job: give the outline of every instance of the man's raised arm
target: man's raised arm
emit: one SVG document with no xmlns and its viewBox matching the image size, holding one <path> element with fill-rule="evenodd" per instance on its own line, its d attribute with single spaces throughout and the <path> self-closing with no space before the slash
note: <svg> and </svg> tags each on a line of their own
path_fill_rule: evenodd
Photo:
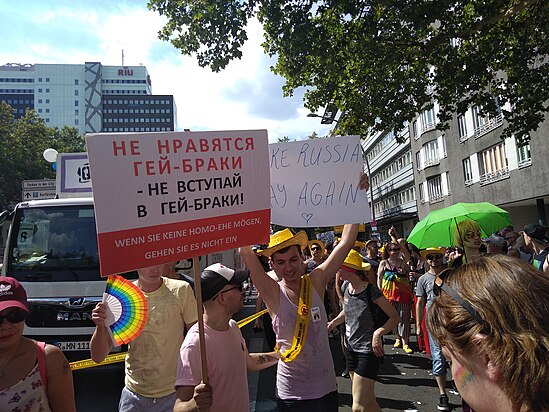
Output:
<svg viewBox="0 0 549 412">
<path fill-rule="evenodd" d="M 259 293 L 262 297 L 269 310 L 277 313 L 279 305 L 279 288 L 277 282 L 272 278 L 266 274 L 260 261 L 250 246 L 249 246 L 239 248 L 239 252 L 245 265 L 250 272 L 250 276 Z"/>
</svg>

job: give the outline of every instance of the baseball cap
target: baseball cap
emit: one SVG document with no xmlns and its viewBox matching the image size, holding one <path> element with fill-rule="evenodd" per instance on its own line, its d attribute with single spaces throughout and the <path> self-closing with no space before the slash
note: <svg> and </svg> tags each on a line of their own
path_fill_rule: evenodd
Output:
<svg viewBox="0 0 549 412">
<path fill-rule="evenodd" d="M 505 239 L 509 239 L 514 237 L 516 238 L 520 237 L 520 234 L 518 232 L 514 231 L 510 231 L 505 234 Z"/>
<path fill-rule="evenodd" d="M 15 307 L 25 310 L 27 312 L 29 312 L 27 301 L 27 295 L 24 289 L 20 283 L 15 279 L 11 277 L 4 277 L 0 276 L 0 311 L 8 308 Z"/>
<path fill-rule="evenodd" d="M 497 245 L 495 246 L 504 247 L 506 246 L 506 242 L 504 237 L 494 234 L 491 235 L 491 236 L 487 238 L 483 238 L 482 240 L 487 243 L 491 243 Z"/>
<path fill-rule="evenodd" d="M 249 277 L 249 270 L 234 270 L 219 263 L 214 264 L 209 266 L 202 271 L 201 278 L 202 300 L 205 301 L 210 300 L 222 290 L 224 286 L 228 284 L 239 285 Z"/>
<path fill-rule="evenodd" d="M 547 243 L 549 242 L 549 238 L 545 235 L 545 230 L 541 225 L 537 224 L 529 224 L 524 227 L 523 232 L 533 239 L 538 241 L 541 242 Z"/>
</svg>

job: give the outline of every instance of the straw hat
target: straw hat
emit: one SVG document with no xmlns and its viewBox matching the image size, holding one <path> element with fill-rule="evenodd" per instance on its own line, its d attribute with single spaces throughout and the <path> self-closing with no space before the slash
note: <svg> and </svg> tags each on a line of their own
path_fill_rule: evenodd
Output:
<svg viewBox="0 0 549 412">
<path fill-rule="evenodd" d="M 430 247 L 432 248 L 427 248 L 423 250 L 420 251 L 420 253 L 421 257 L 425 260 L 427 255 L 432 254 L 439 254 L 443 256 L 444 256 L 446 249 L 442 247 Z"/>
<path fill-rule="evenodd" d="M 314 239 L 315 240 L 311 240 L 307 243 L 309 247 L 309 250 L 313 245 L 317 245 L 320 246 L 321 250 L 321 255 L 324 255 L 325 253 L 325 247 L 324 243 L 320 240 Z"/>
<path fill-rule="evenodd" d="M 343 263 L 343 265 L 353 269 L 363 271 L 367 271 L 371 269 L 371 265 L 363 261 L 363 258 L 361 254 L 354 250 L 350 250 L 350 251 Z"/>
<path fill-rule="evenodd" d="M 301 231 L 294 235 L 288 228 L 277 232 L 270 236 L 270 241 L 268 247 L 259 253 L 263 255 L 269 257 L 274 253 L 280 250 L 293 245 L 298 245 L 300 249 L 304 249 L 307 245 L 308 237 L 305 231 Z"/>
</svg>

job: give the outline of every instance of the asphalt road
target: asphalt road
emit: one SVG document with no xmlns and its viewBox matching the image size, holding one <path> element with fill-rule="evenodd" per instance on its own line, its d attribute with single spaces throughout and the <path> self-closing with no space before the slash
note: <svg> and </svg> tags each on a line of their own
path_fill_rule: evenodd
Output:
<svg viewBox="0 0 549 412">
<path fill-rule="evenodd" d="M 386 355 L 385 360 L 381 367 L 376 386 L 376 396 L 383 411 L 391 411 L 420 412 L 437 410 L 438 394 L 435 381 L 430 374 L 430 360 L 426 355 L 419 353 L 408 355 L 401 350 L 392 348 L 393 338 L 388 336 L 385 347 Z M 79 412 L 116 411 L 121 390 L 123 386 L 123 363 L 113 365 L 103 366 L 74 372 L 75 389 L 77 408 Z M 275 410 L 274 392 L 276 368 L 274 367 L 263 371 L 249 374 L 250 412 L 266 412 Z M 339 338 L 330 338 L 337 378 L 339 395 L 339 412 L 352 410 L 351 381 L 340 376 L 344 368 L 343 358 L 339 344 Z M 263 351 L 267 350 L 264 340 L 263 332 L 253 332 L 251 324 L 242 328 L 242 332 L 251 352 Z M 254 313 L 255 309 L 253 302 L 249 302 L 242 311 L 235 316 L 236 321 Z M 460 409 L 460 397 L 450 390 L 449 394 L 451 406 L 456 410 Z M 415 347 L 415 341 L 412 337 L 412 347 Z M 451 388 L 450 382 L 447 388 Z"/>
</svg>

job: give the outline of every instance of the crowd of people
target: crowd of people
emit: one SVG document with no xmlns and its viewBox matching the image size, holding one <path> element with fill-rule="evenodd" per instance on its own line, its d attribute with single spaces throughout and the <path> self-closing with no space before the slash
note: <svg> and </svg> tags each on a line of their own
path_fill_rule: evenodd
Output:
<svg viewBox="0 0 549 412">
<path fill-rule="evenodd" d="M 247 270 L 235 270 L 216 263 L 202 271 L 200 279 L 205 342 L 200 342 L 195 294 L 188 282 L 178 279 L 172 263 L 139 269 L 136 284 L 148 299 L 148 320 L 142 333 L 130 343 L 125 362 L 125 383 L 119 403 L 119 411 L 249 411 L 247 373 L 276 365 L 276 399 L 278 411 L 325 412 L 338 410 L 338 390 L 328 334 L 340 335 L 347 371 L 352 381 L 353 411 L 380 411 L 375 394 L 375 384 L 384 352 L 382 336 L 391 333 L 395 336 L 394 346 L 409 354 L 424 348 L 432 357 L 432 372 L 438 387 L 438 410 L 449 410 L 446 379 L 449 368 L 463 402 L 463 410 L 488 411 L 549 411 L 549 240 L 543 227 L 529 224 L 519 233 L 509 226 L 483 239 L 479 224 L 467 219 L 456 226 L 453 248 L 435 247 L 418 250 L 391 228 L 383 246 L 378 239 L 357 242 L 358 224 L 345 225 L 340 238 L 330 246 L 317 239 L 309 240 L 305 232 L 285 229 L 271 235 L 270 242 L 262 248 L 242 247 L 239 251 Z M 25 291 L 16 279 L 0 277 L 0 410 L 5 411 L 74 411 L 75 407 L 72 374 L 66 358 L 57 347 L 23 337 L 24 322 L 29 312 Z M 231 317 L 243 308 L 243 282 L 250 276 L 268 313 L 263 324 L 272 326 L 273 338 L 267 353 L 249 353 L 239 328 Z M 100 363 L 113 347 L 105 322 L 108 308 L 101 302 L 91 313 L 96 329 L 90 343 L 92 359 Z M 415 349 L 411 343 L 412 325 L 419 341 Z M 207 380 L 202 375 L 203 361 L 207 364 Z"/>
</svg>

